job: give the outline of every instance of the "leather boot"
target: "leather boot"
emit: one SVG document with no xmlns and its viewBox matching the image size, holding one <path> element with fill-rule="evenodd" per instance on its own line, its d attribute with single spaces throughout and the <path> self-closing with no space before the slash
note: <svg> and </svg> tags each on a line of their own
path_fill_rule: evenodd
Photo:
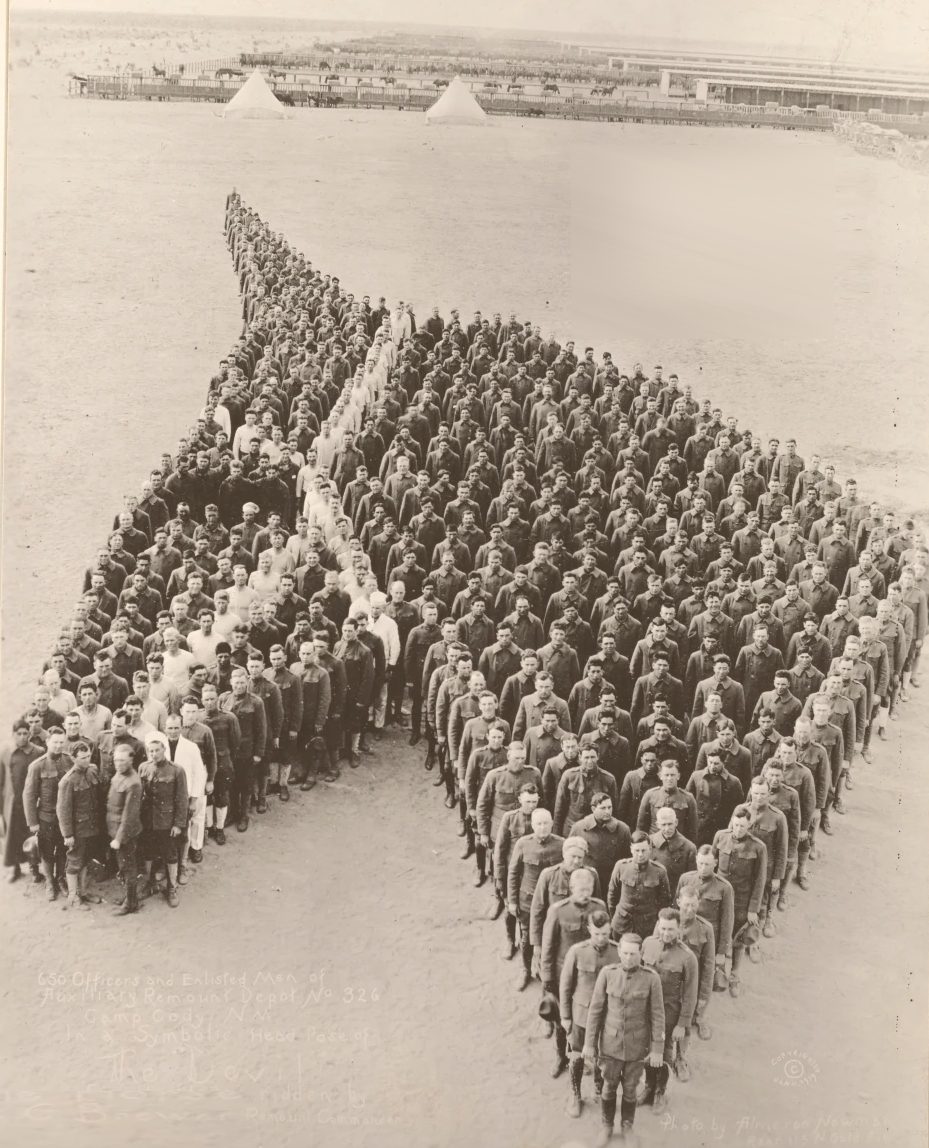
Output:
<svg viewBox="0 0 929 1148">
<path fill-rule="evenodd" d="M 459 836 L 465 836 L 465 846 L 460 855 L 461 860 L 468 859 L 476 850 L 475 836 L 473 828 L 469 819 L 462 823 L 462 831 L 459 832 Z"/>
<path fill-rule="evenodd" d="M 806 858 L 801 855 L 798 860 L 798 865 L 797 870 L 796 881 L 800 888 L 805 891 L 809 889 L 809 879 L 806 873 Z"/>
<path fill-rule="evenodd" d="M 632 1132 L 636 1108 L 636 1102 L 623 1099 L 621 1102 L 621 1135 L 624 1137 Z"/>
<path fill-rule="evenodd" d="M 291 769 L 291 765 L 281 765 L 280 770 L 278 793 L 279 798 L 282 802 L 286 802 L 290 800 L 289 782 Z"/>
<path fill-rule="evenodd" d="M 431 771 L 434 767 L 436 758 L 435 749 L 435 745 L 432 739 L 430 738 L 427 745 L 427 752 L 424 764 L 425 771 Z"/>
<path fill-rule="evenodd" d="M 512 960 L 518 950 L 518 946 L 516 940 L 516 919 L 508 911 L 505 916 L 505 920 L 506 942 L 503 951 L 503 957 L 507 960 Z"/>
<path fill-rule="evenodd" d="M 794 863 L 788 863 L 781 884 L 776 904 L 778 910 L 785 911 L 789 905 L 789 901 L 787 895 L 787 889 L 791 879 L 794 869 Z"/>
<path fill-rule="evenodd" d="M 521 955 L 523 967 L 519 976 L 516 982 L 517 991 L 524 991 L 532 981 L 532 974 L 531 970 L 532 960 L 532 946 L 524 939 L 520 946 Z"/>
<path fill-rule="evenodd" d="M 577 1056 L 572 1061 L 570 1065 L 570 1078 L 571 1090 L 565 1114 L 573 1118 L 580 1118 L 582 1103 L 581 1096 L 581 1085 L 584 1067 L 583 1057 Z"/>
<path fill-rule="evenodd" d="M 601 1097 L 601 1129 L 595 1144 L 595 1148 L 604 1148 L 612 1138 L 617 1104 L 617 1097 L 614 1095 L 610 1097 Z"/>
<path fill-rule="evenodd" d="M 833 835 L 834 831 L 831 826 L 829 815 L 829 811 L 827 808 L 823 808 L 821 815 L 820 828 L 825 835 Z"/>
<path fill-rule="evenodd" d="M 262 780 L 257 784 L 256 797 L 256 811 L 260 814 L 267 812 L 267 804 L 266 800 L 268 780 Z"/>
<path fill-rule="evenodd" d="M 558 1078 L 568 1065 L 566 1052 L 567 1046 L 567 1035 L 561 1024 L 557 1024 L 555 1030 L 555 1055 L 551 1073 L 552 1078 Z"/>
<path fill-rule="evenodd" d="M 481 887 L 484 883 L 486 879 L 486 846 L 477 842 L 475 842 L 475 848 L 476 868 L 475 887 Z"/>
</svg>

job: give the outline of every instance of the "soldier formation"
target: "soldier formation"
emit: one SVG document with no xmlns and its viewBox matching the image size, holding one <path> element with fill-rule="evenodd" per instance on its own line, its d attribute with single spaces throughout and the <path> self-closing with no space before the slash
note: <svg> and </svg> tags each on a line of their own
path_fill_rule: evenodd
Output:
<svg viewBox="0 0 929 1148">
<path fill-rule="evenodd" d="M 15 881 L 26 859 L 49 899 L 76 910 L 98 903 L 89 875 L 119 875 L 120 914 L 133 913 L 161 889 L 172 908 L 208 840 L 222 847 L 228 823 L 244 834 L 269 797 L 334 781 L 406 720 L 457 827 L 477 885 L 491 888 L 487 917 L 504 920 L 503 957 L 519 960 L 518 990 L 538 979 L 554 1045 L 553 1076 L 569 1073 L 568 1114 L 579 1117 L 586 1064 L 601 1104 L 601 1143 L 631 1128 L 638 1102 L 662 1110 L 671 1073 L 686 1081 L 690 1035 L 711 1039 L 707 1013 L 714 991 L 741 994 L 743 957 L 757 962 L 793 889 L 808 890 L 817 853 L 871 749 L 910 694 L 926 629 L 929 552 L 918 528 L 836 481 L 834 467 L 798 456 L 795 442 L 763 441 L 661 370 L 621 374 L 609 353 L 581 352 L 511 315 L 415 319 L 410 305 L 358 300 L 293 249 L 234 194 L 227 201 L 226 232 L 243 296 L 244 332 L 209 384 L 205 404 L 190 432 L 154 469 L 116 517 L 0 762 L 6 863 Z"/>
</svg>

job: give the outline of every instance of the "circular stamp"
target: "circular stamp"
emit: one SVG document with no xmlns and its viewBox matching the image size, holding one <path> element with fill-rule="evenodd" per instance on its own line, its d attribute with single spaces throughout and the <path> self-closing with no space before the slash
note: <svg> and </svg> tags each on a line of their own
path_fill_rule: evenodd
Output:
<svg viewBox="0 0 929 1148">
<path fill-rule="evenodd" d="M 794 1049 L 783 1052 L 771 1060 L 774 1071 L 774 1082 L 781 1087 L 808 1087 L 815 1084 L 819 1075 L 819 1066 L 813 1058 L 803 1051 Z"/>
</svg>

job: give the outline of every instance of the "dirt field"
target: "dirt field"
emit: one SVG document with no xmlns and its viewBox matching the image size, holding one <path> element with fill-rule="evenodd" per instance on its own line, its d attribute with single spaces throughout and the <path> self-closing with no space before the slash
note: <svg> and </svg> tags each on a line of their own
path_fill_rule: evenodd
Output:
<svg viewBox="0 0 929 1148">
<path fill-rule="evenodd" d="M 223 199 L 233 183 L 316 261 L 361 292 L 413 299 L 422 314 L 432 305 L 516 309 L 565 335 L 673 369 L 759 430 L 799 435 L 801 451 L 828 450 L 866 489 L 914 510 L 927 505 L 925 362 L 929 193 L 913 173 L 845 153 L 832 141 L 773 134 L 496 122 L 480 139 L 463 132 L 451 150 L 410 117 L 311 115 L 278 126 L 226 125 L 206 108 L 68 102 L 14 73 L 5 413 L 3 721 L 21 708 L 35 666 L 69 607 L 83 568 L 120 498 L 191 422 L 212 367 L 239 331 L 235 287 L 220 231 Z M 547 1079 L 551 1050 L 533 1016 L 539 989 L 514 992 L 515 968 L 499 959 L 503 926 L 483 920 L 490 894 L 472 888 L 452 822 L 404 737 L 337 783 L 278 806 L 221 850 L 211 843 L 176 912 L 151 901 L 137 918 L 114 922 L 105 908 L 69 916 L 25 883 L 2 891 L 6 1071 L 4 1126 L 24 1144 L 163 1144 L 167 1136 L 194 1145 L 406 1148 L 590 1144 L 598 1127 L 590 1105 L 580 1123 L 562 1116 L 568 1084 Z M 908 704 L 871 768 L 859 767 L 848 809 L 775 938 L 765 942 L 766 965 L 746 969 L 744 998 L 713 997 L 714 1039 L 693 1049 L 694 1080 L 675 1088 L 667 1117 L 639 1116 L 643 1144 L 914 1146 L 925 1142 L 927 927 L 924 886 L 929 785 L 918 748 L 926 741 L 926 687 Z"/>
</svg>

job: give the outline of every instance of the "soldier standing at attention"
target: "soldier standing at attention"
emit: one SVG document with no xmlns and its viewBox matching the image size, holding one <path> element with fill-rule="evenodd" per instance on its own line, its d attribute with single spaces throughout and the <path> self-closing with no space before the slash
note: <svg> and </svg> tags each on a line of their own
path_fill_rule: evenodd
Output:
<svg viewBox="0 0 929 1148">
<path fill-rule="evenodd" d="M 628 932 L 637 932 L 647 936 L 653 931 L 660 909 L 670 905 L 671 897 L 667 872 L 663 866 L 651 860 L 651 847 L 648 834 L 638 829 L 631 836 L 630 849 L 631 857 L 617 862 L 610 880 L 607 902 L 612 918 L 613 935 L 617 938 Z"/>
<path fill-rule="evenodd" d="M 46 879 L 46 898 L 54 902 L 59 892 L 68 889 L 65 880 L 65 848 L 58 822 L 56 809 L 58 790 L 61 781 L 73 765 L 73 759 L 63 752 L 65 732 L 57 725 L 49 729 L 45 753 L 33 760 L 28 767 L 23 793 L 23 805 L 30 832 L 37 836 L 41 867 Z"/>
<path fill-rule="evenodd" d="M 166 738 L 163 734 L 154 732 L 145 740 L 148 759 L 141 768 L 142 788 L 142 816 L 145 833 L 144 843 L 146 853 L 147 895 L 155 895 L 154 868 L 156 862 L 163 861 L 166 869 L 166 900 L 172 908 L 178 906 L 178 869 L 179 843 L 187 824 L 189 805 L 186 774 L 183 767 L 175 765 L 167 758 Z"/>
<path fill-rule="evenodd" d="M 66 875 L 68 890 L 67 909 L 88 908 L 91 903 L 99 904 L 101 898 L 88 895 L 86 888 L 86 872 L 96 840 L 102 831 L 99 801 L 99 779 L 97 767 L 91 763 L 91 748 L 88 742 L 80 739 L 72 748 L 73 764 L 58 786 L 56 809 L 60 830 L 67 850 Z"/>
<path fill-rule="evenodd" d="M 566 1110 L 567 1116 L 580 1117 L 582 1104 L 582 1080 L 584 1068 L 583 1048 L 585 1043 L 588 1009 L 596 980 L 601 968 L 619 963 L 619 945 L 610 938 L 610 919 L 607 911 L 596 909 L 588 917 L 587 926 L 589 938 L 573 945 L 567 952 L 562 969 L 559 990 L 561 1023 L 568 1040 L 568 1048 L 571 1054 L 570 1071 L 571 1091 Z M 594 1091 L 599 1099 L 603 1082 L 599 1066 L 594 1066 Z"/>
<path fill-rule="evenodd" d="M 720 875 L 731 883 L 733 891 L 733 927 L 732 962 L 728 988 L 732 997 L 738 997 L 742 991 L 738 970 L 745 948 L 751 943 L 747 935 L 751 925 L 756 937 L 767 877 L 767 852 L 764 843 L 750 833 L 753 816 L 751 808 L 743 804 L 734 809 L 729 829 L 718 831 L 713 844 L 718 854 Z"/>
<path fill-rule="evenodd" d="M 697 914 L 712 927 L 715 943 L 715 975 L 714 991 L 725 991 L 729 983 L 725 971 L 726 960 L 731 950 L 734 915 L 734 892 L 731 883 L 716 872 L 717 856 L 713 845 L 707 844 L 698 849 L 696 859 L 696 870 L 682 874 L 677 889 L 677 902 L 680 907 L 682 895 L 692 889 L 698 897 Z"/>
<path fill-rule="evenodd" d="M 619 941 L 619 964 L 606 966 L 598 973 L 588 1010 L 584 1049 L 584 1059 L 592 1069 L 598 1061 L 604 1082 L 601 1099 L 601 1132 L 596 1142 L 597 1148 L 605 1148 L 612 1137 L 616 1112 L 618 1088 L 622 1086 L 621 1117 L 621 1135 L 631 1134 L 635 1117 L 637 1088 L 645 1065 L 657 1070 L 663 1063 L 664 1031 L 664 1006 L 659 975 L 641 964 L 642 937 L 629 931 Z"/>
<path fill-rule="evenodd" d="M 532 815 L 538 807 L 540 799 L 538 787 L 533 782 L 527 782 L 521 788 L 518 795 L 518 808 L 505 814 L 502 820 L 495 844 L 493 863 L 494 879 L 498 899 L 506 902 L 509 864 L 514 845 L 519 839 L 532 833 Z M 514 957 L 518 948 L 516 937 L 517 917 L 507 911 L 503 914 L 507 939 L 503 955 L 508 961 Z"/>
<path fill-rule="evenodd" d="M 116 851 L 118 870 L 124 885 L 124 898 L 119 904 L 115 915 L 127 915 L 137 912 L 140 908 L 137 885 L 138 875 L 138 843 L 141 832 L 141 805 L 142 783 L 135 769 L 133 751 L 126 743 L 116 746 L 113 755 L 114 774 L 109 786 L 106 809 L 107 832 L 110 838 L 110 847 Z"/>
<path fill-rule="evenodd" d="M 520 946 L 523 968 L 517 982 L 518 991 L 525 990 L 532 978 L 533 954 L 530 919 L 535 890 L 541 873 L 557 864 L 563 850 L 564 840 L 552 833 L 552 816 L 547 809 L 537 808 L 531 816 L 532 834 L 516 841 L 512 849 L 507 876 L 507 913 L 518 920 L 520 928 Z"/>
<path fill-rule="evenodd" d="M 557 997 L 565 959 L 570 948 L 584 939 L 587 934 L 589 918 L 594 911 L 606 912 L 606 907 L 602 900 L 593 897 L 595 877 L 587 868 L 578 868 L 569 877 L 569 897 L 551 905 L 544 924 L 540 957 L 540 970 L 543 992 Z M 567 1066 L 567 1032 L 560 1021 L 555 1030 L 555 1057 L 551 1075 L 556 1079 Z"/>
<path fill-rule="evenodd" d="M 711 1039 L 712 1031 L 704 1019 L 713 989 L 716 948 L 714 932 L 711 924 L 698 914 L 699 894 L 695 885 L 686 885 L 679 889 L 677 901 L 680 914 L 681 938 L 697 959 L 699 973 L 696 1005 L 693 1026 L 702 1040 Z M 689 1032 L 679 1043 L 676 1068 L 679 1079 L 684 1080 L 689 1078 L 689 1068 L 686 1062 L 686 1054 L 690 1038 Z M 661 923 L 660 918 L 655 931 L 660 929 Z"/>
<path fill-rule="evenodd" d="M 652 1106 L 656 1115 L 666 1108 L 666 1090 L 670 1074 L 670 1066 L 678 1061 L 680 1043 L 689 1035 L 697 1002 L 699 971 L 697 958 L 681 938 L 680 913 L 674 908 L 665 908 L 660 911 L 654 937 L 646 939 L 643 944 L 643 961 L 658 973 L 661 981 L 664 1010 L 664 1044 L 662 1065 L 657 1068 L 650 1066 L 645 1069 L 646 1082 L 644 1092 L 639 1099 L 639 1104 Z"/>
</svg>

